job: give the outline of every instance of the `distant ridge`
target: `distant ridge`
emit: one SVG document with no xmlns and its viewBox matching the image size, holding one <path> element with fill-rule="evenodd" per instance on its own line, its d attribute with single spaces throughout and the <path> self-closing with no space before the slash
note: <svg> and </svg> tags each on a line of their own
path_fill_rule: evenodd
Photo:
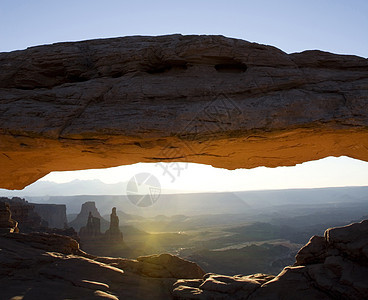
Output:
<svg viewBox="0 0 368 300">
<path fill-rule="evenodd" d="M 15 196 L 24 197 L 62 196 L 91 195 L 117 195 L 115 196 L 125 195 L 127 182 L 120 182 L 112 184 L 105 183 L 98 179 L 88 180 L 79 180 L 78 179 L 65 183 L 57 183 L 49 181 L 38 181 L 28 186 L 22 190 L 12 190 L 0 189 L 0 196 L 9 197 Z M 347 186 L 345 187 L 334 187 L 312 188 L 302 188 L 280 189 L 269 189 L 245 191 L 236 191 L 233 193 L 252 192 L 267 192 L 282 191 L 286 190 L 290 191 L 311 190 L 336 189 L 355 188 L 366 187 L 364 186 Z M 190 192 L 171 190 L 162 190 L 161 194 L 192 194 L 225 193 L 223 192 Z"/>
<path fill-rule="evenodd" d="M 309 205 L 339 203 L 350 202 L 348 203 L 368 201 L 368 186 L 361 187 L 348 187 L 304 189 L 248 191 L 234 192 L 207 193 L 166 194 L 162 194 L 156 203 L 150 207 L 142 208 L 133 205 L 125 195 L 88 195 L 66 196 L 26 197 L 30 202 L 43 203 L 47 203 L 66 204 L 68 214 L 75 213 L 79 213 L 81 204 L 88 201 L 94 201 L 101 215 L 106 215 L 111 213 L 111 207 L 117 207 L 117 209 L 129 214 L 144 216 L 169 215 L 174 215 L 178 214 L 187 215 L 218 214 L 240 214 L 249 213 L 253 210 L 261 210 L 265 207 L 275 206 L 302 205 L 307 206 Z"/>
</svg>

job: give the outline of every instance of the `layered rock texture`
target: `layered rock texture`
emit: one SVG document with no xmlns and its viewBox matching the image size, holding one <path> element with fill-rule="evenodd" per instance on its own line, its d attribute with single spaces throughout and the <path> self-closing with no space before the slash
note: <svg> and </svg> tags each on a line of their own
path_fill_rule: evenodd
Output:
<svg viewBox="0 0 368 300">
<path fill-rule="evenodd" d="M 344 227 L 328 229 L 323 237 L 314 236 L 297 254 L 295 266 L 286 267 L 278 276 L 262 274 L 228 276 L 209 273 L 207 274 L 196 264 L 168 254 L 139 257 L 135 260 L 117 258 L 92 256 L 80 250 L 77 242 L 69 237 L 44 233 L 20 234 L 9 233 L 0 235 L 0 277 L 1 299 L 40 299 L 41 296 L 48 299 L 187 299 L 225 299 L 274 300 L 285 299 L 318 300 L 349 299 L 356 300 L 367 299 L 368 291 L 368 220 L 350 225 Z"/>
<path fill-rule="evenodd" d="M 299 299 L 303 300 L 344 299 L 368 299 L 368 220 L 360 222 L 343 227 L 329 229 L 325 231 L 324 237 L 315 236 L 310 239 L 309 243 L 298 252 L 294 266 L 287 267 L 276 277 L 259 274 L 244 276 L 239 275 L 231 277 L 212 274 L 207 274 L 200 280 L 179 280 L 174 284 L 174 293 L 175 299 L 241 299 L 258 300 Z"/>
<path fill-rule="evenodd" d="M 2 167 L 0 182 L 1 188 L 23 188 L 51 171 L 109 167 L 140 162 L 183 161 L 202 163 L 230 169 L 290 165 L 329 156 L 345 155 L 368 161 L 368 62 L 366 58 L 315 51 L 287 54 L 273 47 L 219 36 L 191 36 L 171 35 L 156 37 L 129 37 L 57 44 L 30 48 L 26 50 L 0 54 L 0 163 Z"/>
<path fill-rule="evenodd" d="M 32 300 L 45 299 L 155 299 L 172 299 L 172 285 L 179 278 L 201 278 L 204 272 L 195 264 L 170 255 L 164 255 L 145 257 L 134 260 L 115 259 L 94 257 L 80 250 L 77 242 L 69 237 L 54 235 L 33 233 L 35 234 L 14 234 L 0 235 L 0 279 L 1 299 L 28 299 Z"/>
</svg>

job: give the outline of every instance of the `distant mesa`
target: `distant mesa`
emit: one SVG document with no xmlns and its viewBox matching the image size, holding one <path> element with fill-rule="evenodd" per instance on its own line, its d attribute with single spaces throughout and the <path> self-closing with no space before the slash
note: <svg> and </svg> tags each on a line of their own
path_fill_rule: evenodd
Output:
<svg viewBox="0 0 368 300">
<path fill-rule="evenodd" d="M 66 223 L 67 223 L 66 211 L 66 205 L 62 204 L 41 204 L 36 203 L 32 204 L 34 206 L 34 210 L 42 219 L 48 223 L 48 227 L 53 228 L 63 229 L 64 228 Z"/>
<path fill-rule="evenodd" d="M 66 209 L 65 205 L 43 204 L 30 203 L 24 199 L 17 197 L 10 198 L 0 197 L 0 226 L 1 232 L 16 233 L 16 232 L 27 233 L 35 232 L 52 233 L 69 236 L 79 241 L 79 237 L 73 228 L 68 228 L 66 220 Z"/>
<path fill-rule="evenodd" d="M 100 221 L 100 231 L 104 232 L 105 231 L 110 227 L 110 225 L 108 221 L 103 218 L 102 217 L 96 207 L 96 203 L 93 201 L 88 201 L 84 203 L 83 203 L 81 207 L 81 211 L 73 221 L 69 222 L 69 226 L 73 227 L 76 231 L 80 231 L 81 228 L 87 225 L 90 213 L 94 217 L 98 218 Z"/>
</svg>

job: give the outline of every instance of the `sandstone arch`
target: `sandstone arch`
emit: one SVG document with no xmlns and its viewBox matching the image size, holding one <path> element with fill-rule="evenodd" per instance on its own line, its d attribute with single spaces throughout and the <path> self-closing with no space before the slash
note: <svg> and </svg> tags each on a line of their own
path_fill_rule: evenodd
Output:
<svg viewBox="0 0 368 300">
<path fill-rule="evenodd" d="M 360 57 L 334 54 L 318 51 L 287 54 L 276 48 L 219 36 L 191 36 L 172 35 L 156 37 L 129 37 L 47 45 L 0 54 L 0 188 L 20 189 L 52 171 L 110 167 L 138 162 L 175 161 L 197 162 L 230 169 L 241 168 L 285 166 L 325 157 L 345 155 L 368 162 L 368 60 Z"/>
</svg>

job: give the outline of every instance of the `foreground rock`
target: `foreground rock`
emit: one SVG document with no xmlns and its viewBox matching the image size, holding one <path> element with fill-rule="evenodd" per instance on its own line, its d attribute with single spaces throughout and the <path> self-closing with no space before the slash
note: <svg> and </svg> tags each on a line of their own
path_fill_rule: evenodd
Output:
<svg viewBox="0 0 368 300">
<path fill-rule="evenodd" d="M 344 227 L 328 229 L 323 237 L 313 237 L 307 245 L 300 250 L 296 257 L 296 262 L 294 266 L 287 267 L 277 276 L 262 274 L 227 276 L 209 273 L 207 274 L 196 264 L 168 254 L 140 257 L 136 260 L 106 257 L 95 257 L 80 250 L 77 242 L 69 237 L 49 234 L 0 234 L 0 281 L 1 299 L 11 299 L 17 297 L 28 299 L 110 299 L 203 299 L 292 300 L 296 299 L 305 300 L 343 299 L 356 300 L 367 299 L 368 291 L 368 220 L 350 225 Z"/>
<path fill-rule="evenodd" d="M 12 234 L 0 235 L 0 299 L 28 299 L 32 300 L 47 299 L 172 299 L 172 284 L 179 278 L 201 278 L 204 273 L 196 264 L 168 255 L 154 256 L 142 258 L 136 261 L 106 258 L 98 258 L 81 251 L 77 242 L 69 237 L 56 235 L 33 233 L 35 234 Z M 135 267 L 128 267 L 129 263 Z M 118 263 L 123 260 L 127 263 Z"/>
<path fill-rule="evenodd" d="M 279 275 L 274 278 L 259 274 L 248 276 L 236 276 L 232 277 L 210 274 L 205 275 L 202 280 L 178 280 L 174 286 L 174 295 L 176 299 L 238 299 L 261 300 L 297 299 L 302 300 L 344 299 L 359 300 L 368 298 L 368 220 L 338 228 L 327 229 L 324 237 L 314 236 L 306 246 L 301 249 L 297 255 L 295 265 L 284 269 Z"/>
<path fill-rule="evenodd" d="M 368 220 L 350 225 L 344 227 L 328 229 L 323 237 L 313 237 L 307 245 L 300 250 L 296 257 L 295 266 L 286 267 L 277 277 L 263 274 L 226 276 L 215 274 L 204 274 L 203 270 L 195 264 L 168 254 L 140 257 L 136 260 L 92 256 L 80 250 L 77 242 L 69 237 L 49 234 L 5 234 L 0 236 L 0 279 L 1 299 L 10 299 L 14 297 L 23 297 L 29 299 L 65 299 L 225 299 L 271 300 L 288 299 L 317 299 L 348 299 L 355 300 L 366 299 L 368 294 Z"/>
<path fill-rule="evenodd" d="M 177 281 L 174 285 L 173 295 L 175 299 L 230 299 L 246 299 L 259 288 L 263 284 L 273 279 L 274 275 L 257 274 L 246 276 L 239 275 L 233 276 L 218 275 L 209 273 L 204 276 L 203 279 L 181 280 Z"/>
<path fill-rule="evenodd" d="M 183 161 L 208 164 L 228 169 L 291 165 L 328 156 L 345 155 L 368 161 L 368 62 L 366 58 L 315 51 L 287 54 L 273 47 L 219 36 L 191 36 L 172 35 L 156 37 L 129 37 L 57 44 L 30 48 L 26 50 L 0 54 L 0 163 L 2 170 L 0 177 L 0 188 L 22 188 L 52 171 L 109 167 L 140 162 Z"/>
<path fill-rule="evenodd" d="M 180 258 L 169 254 L 161 254 L 159 255 L 142 256 L 134 260 L 117 258 L 101 257 L 96 258 L 96 261 L 102 262 L 119 268 L 125 270 L 138 274 L 150 277 L 159 278 L 173 278 L 200 279 L 206 274 L 197 264 Z"/>
</svg>

